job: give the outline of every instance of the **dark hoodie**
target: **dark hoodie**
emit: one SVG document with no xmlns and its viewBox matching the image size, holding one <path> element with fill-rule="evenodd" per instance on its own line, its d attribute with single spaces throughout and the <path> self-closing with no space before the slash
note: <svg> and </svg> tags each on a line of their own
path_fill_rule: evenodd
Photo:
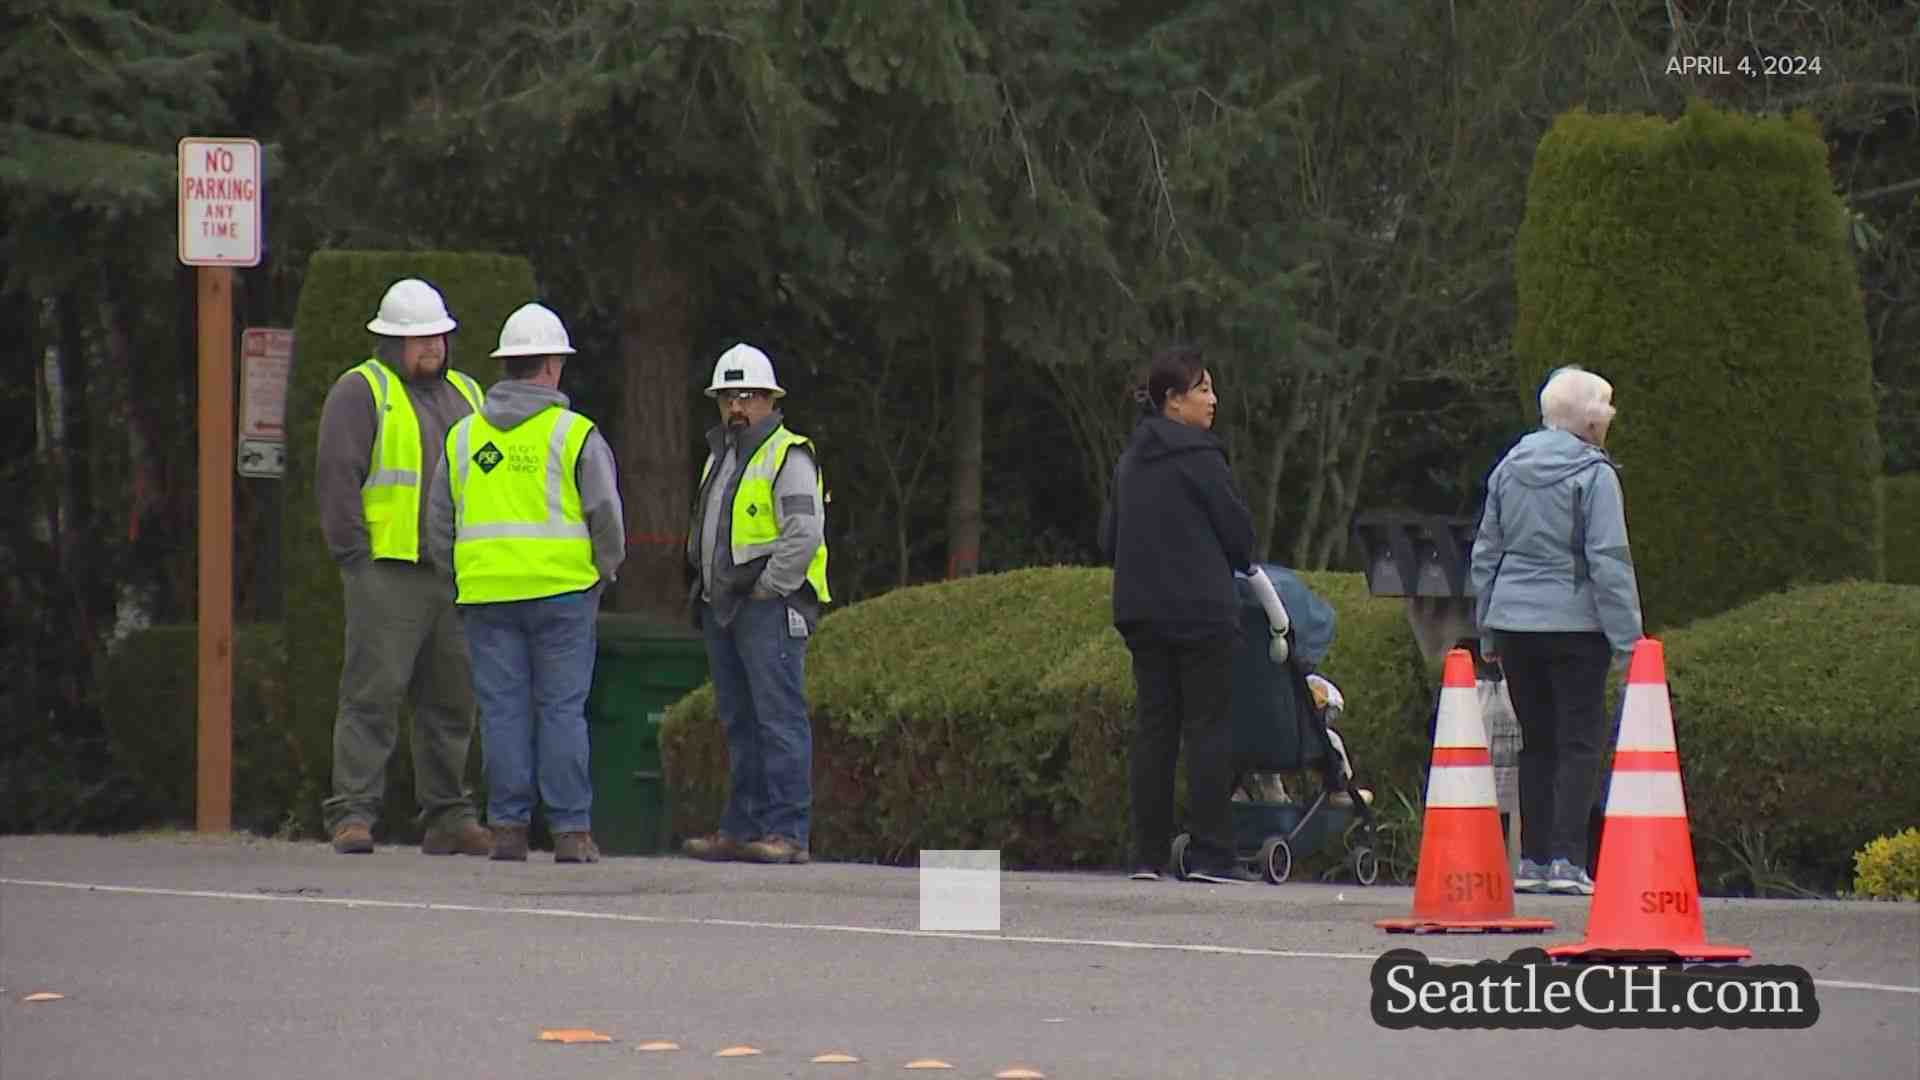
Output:
<svg viewBox="0 0 1920 1080">
<path fill-rule="evenodd" d="M 1138 640 L 1186 641 L 1235 635 L 1240 622 L 1234 573 L 1250 570 L 1255 534 L 1250 512 L 1235 491 L 1224 445 L 1213 433 L 1156 415 L 1142 417 L 1116 467 L 1115 490 L 1101 528 L 1102 553 L 1114 567 L 1113 622 L 1130 644 Z"/>
</svg>

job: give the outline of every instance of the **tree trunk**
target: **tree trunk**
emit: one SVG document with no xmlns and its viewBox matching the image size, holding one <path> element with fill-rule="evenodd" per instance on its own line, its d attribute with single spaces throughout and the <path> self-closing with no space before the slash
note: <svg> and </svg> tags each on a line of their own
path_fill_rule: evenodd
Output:
<svg viewBox="0 0 1920 1080">
<path fill-rule="evenodd" d="M 1296 537 L 1292 557 L 1292 566 L 1305 570 L 1311 566 L 1311 552 L 1314 533 L 1326 495 L 1328 471 L 1331 466 L 1330 455 L 1336 453 L 1331 429 L 1337 426 L 1340 410 L 1331 392 L 1323 402 L 1316 426 L 1311 484 Z"/>
<path fill-rule="evenodd" d="M 1311 419 L 1311 409 L 1300 404 L 1307 400 L 1307 380 L 1303 378 L 1296 386 L 1292 399 L 1293 404 L 1280 431 L 1272 437 L 1268 450 L 1262 482 L 1259 516 L 1256 522 L 1255 560 L 1263 562 L 1270 561 L 1278 523 L 1278 510 L 1282 500 L 1281 487 L 1290 450 Z"/>
<path fill-rule="evenodd" d="M 619 436 L 615 443 L 627 532 L 627 556 L 614 591 L 617 609 L 679 620 L 684 615 L 687 592 L 684 547 L 688 529 L 694 469 L 687 403 L 692 352 L 693 294 L 688 276 L 663 245 L 655 242 L 637 251 L 635 278 L 620 316 L 620 349 L 623 377 Z"/>
<path fill-rule="evenodd" d="M 986 387 L 985 328 L 986 314 L 984 297 L 978 288 L 970 287 L 961 301 L 961 325 L 955 372 L 953 463 L 948 518 L 948 578 L 972 576 L 978 571 L 982 534 L 983 452 L 983 428 Z"/>
<path fill-rule="evenodd" d="M 1067 421 L 1075 443 L 1084 482 L 1099 495 L 1088 533 L 1104 516 L 1111 498 L 1114 469 L 1137 418 L 1137 408 L 1109 376 L 1110 361 L 1090 347 L 1079 362 L 1044 369 L 1051 398 Z"/>
<path fill-rule="evenodd" d="M 96 510 L 93 480 L 94 450 L 93 442 L 91 368 L 81 305 L 72 290 L 59 300 L 59 363 L 64 432 L 59 452 L 64 474 L 64 494 L 57 549 L 80 654 L 89 654 L 96 639 L 95 629 L 99 595 L 111 592 L 111 573 L 104 573 L 95 528 Z"/>
<path fill-rule="evenodd" d="M 39 300 L 24 292 L 0 292 L 0 333 L 30 361 L 32 378 L 0 381 L 0 477 L 11 496 L 10 513 L 0 517 L 0 623 L 0 660 L 8 674 L 0 683 L 0 707 L 8 711 L 8 722 L 0 725 L 0 759 L 13 760 L 18 748 L 30 744 L 48 724 L 43 694 L 49 675 L 40 659 L 50 635 L 46 629 L 47 587 L 51 580 L 51 544 L 42 542 L 36 533 L 51 522 L 48 507 L 52 479 L 39 461 L 36 444 L 45 393 L 44 342 Z M 0 765 L 0 778 L 10 773 Z"/>
<path fill-rule="evenodd" d="M 1359 499 L 1367 461 L 1370 456 L 1373 438 L 1378 426 L 1379 409 L 1395 369 L 1388 365 L 1371 376 L 1346 432 L 1353 437 L 1343 461 L 1344 476 L 1337 470 L 1334 474 L 1332 512 L 1324 523 L 1311 566 L 1319 571 L 1327 569 L 1336 554 L 1344 554 L 1351 539 L 1351 521 Z M 1390 340 L 1397 340 L 1397 331 Z"/>
</svg>

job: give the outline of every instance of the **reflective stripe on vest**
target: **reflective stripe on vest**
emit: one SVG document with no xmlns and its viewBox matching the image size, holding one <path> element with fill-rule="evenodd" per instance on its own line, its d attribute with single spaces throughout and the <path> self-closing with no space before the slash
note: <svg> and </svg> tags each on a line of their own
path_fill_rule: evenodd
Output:
<svg viewBox="0 0 1920 1080">
<path fill-rule="evenodd" d="M 575 475 L 578 459 L 594 424 L 586 418 L 555 405 L 503 432 L 477 413 L 461 420 L 449 431 L 447 451 L 455 530 L 454 565 L 458 603 L 494 603 L 554 596 L 590 588 L 600 580 Z"/>
<path fill-rule="evenodd" d="M 363 513 L 373 558 L 418 562 L 420 491 L 423 457 L 419 421 L 404 387 L 395 387 L 400 379 L 376 358 L 371 358 L 351 370 L 366 380 L 372 393 L 375 413 L 375 430 L 367 476 L 361 488 Z M 477 412 L 483 395 L 473 378 L 449 368 L 446 378 Z"/>
<path fill-rule="evenodd" d="M 772 553 L 779 536 L 779 525 L 774 509 L 775 481 L 789 451 L 796 446 L 804 446 L 816 456 L 816 494 L 821 496 L 824 507 L 824 482 L 812 441 L 781 426 L 768 436 L 742 470 L 731 510 L 730 549 L 734 565 L 739 566 Z M 824 538 L 808 563 L 806 578 L 822 604 L 830 601 L 826 576 L 828 551 Z M 705 485 L 714 463 L 711 453 L 702 473 L 701 486 Z"/>
</svg>

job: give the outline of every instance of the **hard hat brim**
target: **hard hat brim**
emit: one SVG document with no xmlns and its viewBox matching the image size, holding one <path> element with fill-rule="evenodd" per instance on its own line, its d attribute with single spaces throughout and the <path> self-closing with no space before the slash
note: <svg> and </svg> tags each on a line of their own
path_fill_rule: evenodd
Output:
<svg viewBox="0 0 1920 1080">
<path fill-rule="evenodd" d="M 437 336 L 449 333 L 457 328 L 457 322 L 448 316 L 423 324 L 405 324 L 391 323 L 381 318 L 377 317 L 365 325 L 367 330 L 378 335 L 396 337 L 424 337 Z"/>
<path fill-rule="evenodd" d="M 705 391 L 705 395 L 710 398 L 716 398 L 722 389 L 767 390 L 775 400 L 786 396 L 786 391 L 776 387 L 746 386 L 737 384 L 733 384 L 725 387 L 710 387 Z"/>
<path fill-rule="evenodd" d="M 716 397 L 721 390 L 765 390 L 770 392 L 774 398 L 781 398 L 786 396 L 786 392 L 776 385 L 770 386 L 757 383 L 729 383 L 724 385 L 718 384 L 711 385 L 703 392 L 710 398 Z"/>
<path fill-rule="evenodd" d="M 498 348 L 489 354 L 492 358 L 500 358 L 522 356 L 572 355 L 577 351 L 570 346 L 526 344 Z"/>
</svg>

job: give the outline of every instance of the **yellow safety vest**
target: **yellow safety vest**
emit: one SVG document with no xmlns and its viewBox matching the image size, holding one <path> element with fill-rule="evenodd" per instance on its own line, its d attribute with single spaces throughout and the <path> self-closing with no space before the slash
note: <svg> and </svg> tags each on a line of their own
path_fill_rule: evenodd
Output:
<svg viewBox="0 0 1920 1080">
<path fill-rule="evenodd" d="M 495 603 L 550 597 L 591 588 L 599 579 L 576 477 L 578 458 L 594 424 L 581 415 L 553 404 L 507 432 L 493 427 L 479 412 L 462 419 L 448 433 L 447 456 L 455 534 L 453 557 L 458 604 Z"/>
<path fill-rule="evenodd" d="M 363 512 L 373 558 L 418 562 L 420 545 L 419 527 L 422 457 L 422 442 L 418 418 L 397 375 L 374 357 L 350 370 L 366 380 L 373 395 L 376 429 L 370 456 L 369 470 L 361 490 Z M 476 381 L 466 374 L 448 368 L 446 377 L 477 412 L 481 405 L 482 391 Z"/>
<path fill-rule="evenodd" d="M 789 450 L 802 445 L 818 457 L 811 440 L 788 430 L 782 425 L 769 435 L 743 468 L 732 506 L 730 546 L 734 565 L 739 566 L 771 553 L 780 533 L 774 507 L 775 480 Z M 809 562 L 806 578 L 822 604 L 830 602 L 826 574 L 828 552 L 824 538 Z M 701 484 L 703 490 L 714 464 L 714 456 L 710 453 L 702 471 Z M 823 478 L 816 466 L 816 492 L 824 492 Z"/>
</svg>

